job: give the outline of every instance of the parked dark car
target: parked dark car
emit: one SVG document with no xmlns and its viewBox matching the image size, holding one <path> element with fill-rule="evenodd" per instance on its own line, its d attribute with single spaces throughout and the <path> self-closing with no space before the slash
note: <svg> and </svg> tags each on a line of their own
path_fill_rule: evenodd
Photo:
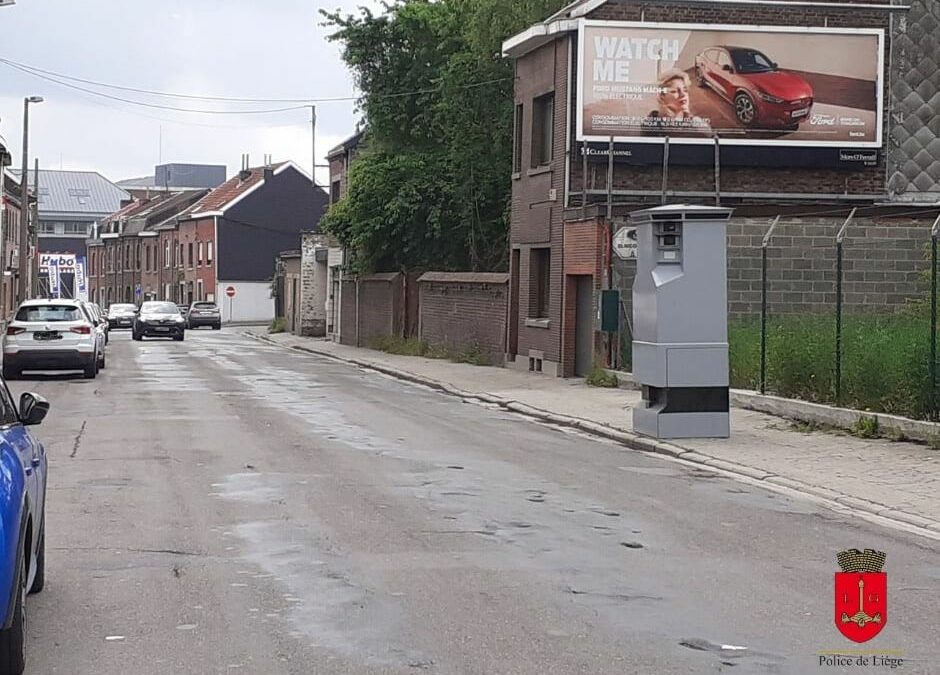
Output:
<svg viewBox="0 0 940 675">
<path fill-rule="evenodd" d="M 178 306 L 171 302 L 155 301 L 143 302 L 135 318 L 132 329 L 132 339 L 138 342 L 145 337 L 159 337 L 172 338 L 177 341 L 183 341 L 185 332 L 185 320 L 179 310 Z"/>
<path fill-rule="evenodd" d="M 108 324 L 110 329 L 125 328 L 131 329 L 135 317 L 136 305 L 128 303 L 116 303 L 109 306 L 107 317 Z"/>
<path fill-rule="evenodd" d="M 709 87 L 732 105 L 737 119 L 743 126 L 775 129 L 796 130 L 801 122 L 809 118 L 814 100 L 814 92 L 812 87 L 800 74 L 779 68 L 778 64 L 757 49 L 729 46 L 716 46 L 705 49 L 695 57 L 696 77 L 700 86 Z"/>
<path fill-rule="evenodd" d="M 220 308 L 214 302 L 200 301 L 192 304 L 185 315 L 187 322 L 187 327 L 192 329 L 202 326 L 210 326 L 215 330 L 221 330 L 221 317 Z"/>
</svg>

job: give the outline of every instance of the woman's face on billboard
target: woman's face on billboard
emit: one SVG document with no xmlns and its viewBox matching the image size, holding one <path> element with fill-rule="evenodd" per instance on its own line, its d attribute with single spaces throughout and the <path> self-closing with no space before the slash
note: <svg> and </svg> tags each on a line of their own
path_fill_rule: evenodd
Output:
<svg viewBox="0 0 940 675">
<path fill-rule="evenodd" d="M 677 77 L 665 83 L 660 95 L 660 100 L 663 114 L 672 117 L 686 115 L 690 113 L 689 104 L 689 96 L 688 87 L 685 81 L 681 78 Z"/>
</svg>

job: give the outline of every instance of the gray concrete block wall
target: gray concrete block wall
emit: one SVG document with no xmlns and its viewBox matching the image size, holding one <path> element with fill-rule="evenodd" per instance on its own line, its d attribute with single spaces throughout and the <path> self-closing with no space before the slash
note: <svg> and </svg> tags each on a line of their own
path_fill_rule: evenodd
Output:
<svg viewBox="0 0 940 675">
<path fill-rule="evenodd" d="M 845 311 L 850 313 L 899 311 L 914 301 L 927 298 L 929 290 L 926 272 L 929 268 L 928 252 L 930 223 L 926 221 L 857 219 L 849 226 L 843 249 L 843 299 Z M 836 301 L 836 237 L 843 223 L 842 218 L 783 218 L 779 223 L 768 248 L 767 290 L 769 312 L 776 314 L 822 313 L 834 312 Z M 761 243 L 771 219 L 733 219 L 729 227 L 729 312 L 735 317 L 759 316 L 761 308 Z"/>
</svg>

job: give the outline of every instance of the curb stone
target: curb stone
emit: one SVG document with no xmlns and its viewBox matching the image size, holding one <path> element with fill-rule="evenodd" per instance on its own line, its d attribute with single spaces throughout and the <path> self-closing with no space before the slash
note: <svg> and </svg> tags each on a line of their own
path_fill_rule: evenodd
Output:
<svg viewBox="0 0 940 675">
<path fill-rule="evenodd" d="M 552 413 L 515 401 L 490 394 L 465 392 L 437 380 L 366 361 L 342 357 L 295 345 L 286 345 L 265 336 L 244 332 L 244 336 L 284 348 L 326 358 L 379 372 L 398 379 L 426 386 L 456 397 L 495 404 L 506 410 L 561 426 L 578 429 L 593 435 L 612 440 L 632 449 L 653 454 L 670 456 L 706 469 L 710 468 L 753 481 L 768 488 L 780 487 L 811 496 L 840 512 L 849 509 L 880 518 L 888 524 L 902 525 L 906 531 L 917 527 L 917 534 L 935 539 L 940 531 L 940 522 L 890 508 L 885 505 L 860 499 L 821 487 L 805 483 L 770 473 L 766 471 L 708 456 L 683 447 L 603 425 L 596 422 Z"/>
</svg>

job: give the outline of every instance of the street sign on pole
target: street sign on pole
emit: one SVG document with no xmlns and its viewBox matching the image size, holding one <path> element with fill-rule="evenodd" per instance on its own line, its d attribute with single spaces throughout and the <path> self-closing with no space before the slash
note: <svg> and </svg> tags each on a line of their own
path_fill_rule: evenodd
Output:
<svg viewBox="0 0 940 675">
<path fill-rule="evenodd" d="M 635 227 L 623 227 L 613 236 L 613 247 L 614 251 L 619 258 L 623 260 L 635 260 L 637 257 L 637 235 Z"/>
<path fill-rule="evenodd" d="M 234 298 L 236 295 L 236 289 L 232 286 L 228 286 L 225 291 L 226 295 L 230 298 Z"/>
</svg>

